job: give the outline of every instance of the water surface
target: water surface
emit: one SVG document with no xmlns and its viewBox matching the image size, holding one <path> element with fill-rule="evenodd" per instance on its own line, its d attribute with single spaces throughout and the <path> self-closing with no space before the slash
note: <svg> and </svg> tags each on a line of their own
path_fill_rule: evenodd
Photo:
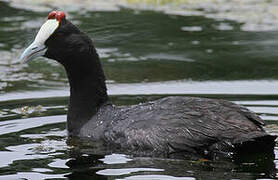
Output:
<svg viewBox="0 0 278 180">
<path fill-rule="evenodd" d="M 92 38 L 100 56 L 107 79 L 108 86 L 112 101 L 118 105 L 129 105 L 156 99 L 168 95 L 180 95 L 227 99 L 243 105 L 260 115 L 267 122 L 266 130 L 273 134 L 278 134 L 277 122 L 278 118 L 278 76 L 277 69 L 278 65 L 277 40 L 278 31 L 247 31 L 242 26 L 247 25 L 238 21 L 211 18 L 201 14 L 197 16 L 185 16 L 151 10 L 142 10 L 135 8 L 118 7 L 112 10 L 101 10 L 101 5 L 98 10 L 71 10 L 68 14 L 68 18 L 76 24 Z M 21 64 L 16 61 L 22 51 L 33 39 L 41 24 L 45 21 L 47 13 L 43 9 L 39 11 L 12 6 L 8 3 L 0 1 L 0 139 L 0 179 L 95 179 L 187 179 L 277 179 L 277 148 L 273 160 L 265 160 L 262 156 L 257 156 L 251 160 L 243 160 L 238 162 L 198 160 L 181 160 L 141 157 L 134 157 L 123 154 L 104 154 L 93 152 L 89 144 L 78 148 L 67 143 L 66 126 L 66 117 L 69 89 L 67 79 L 63 68 L 54 61 L 41 58 L 35 60 L 28 64 Z"/>
</svg>

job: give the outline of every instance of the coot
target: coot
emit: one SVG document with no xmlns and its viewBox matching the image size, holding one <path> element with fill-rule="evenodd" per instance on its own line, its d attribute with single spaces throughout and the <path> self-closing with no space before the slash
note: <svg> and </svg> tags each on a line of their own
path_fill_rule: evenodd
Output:
<svg viewBox="0 0 278 180">
<path fill-rule="evenodd" d="M 154 156 L 170 157 L 176 154 L 185 154 L 208 155 L 216 153 L 226 153 L 244 151 L 250 152 L 254 151 L 273 151 L 276 136 L 272 136 L 265 132 L 261 118 L 254 113 L 243 107 L 228 101 L 203 98 L 175 96 L 177 97 L 168 97 L 153 101 L 131 106 L 119 107 L 114 106 L 109 100 L 105 81 L 105 77 L 98 54 L 90 38 L 78 28 L 66 19 L 65 13 L 61 11 L 54 11 L 49 14 L 48 19 L 41 27 L 34 41 L 23 53 L 21 57 L 22 61 L 27 62 L 35 57 L 42 56 L 58 61 L 65 68 L 70 84 L 70 101 L 67 119 L 67 125 L 68 135 L 72 137 L 89 138 L 91 141 L 100 142 L 109 148 L 123 151 L 127 153 Z"/>
</svg>

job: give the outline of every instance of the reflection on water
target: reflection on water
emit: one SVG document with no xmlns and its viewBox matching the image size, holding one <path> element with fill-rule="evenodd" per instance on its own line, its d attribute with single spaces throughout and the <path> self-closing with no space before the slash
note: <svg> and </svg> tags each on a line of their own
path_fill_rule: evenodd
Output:
<svg viewBox="0 0 278 180">
<path fill-rule="evenodd" d="M 0 139 L 1 143 L 0 160 L 0 179 L 21 177 L 22 178 L 32 179 L 61 178 L 78 179 L 78 177 L 91 178 L 104 178 L 109 177 L 117 179 L 191 179 L 197 178 L 214 179 L 225 179 L 238 178 L 247 179 L 272 177 L 276 177 L 275 161 L 267 159 L 264 157 L 257 156 L 255 162 L 241 159 L 239 164 L 225 161 L 202 161 L 163 159 L 155 158 L 142 158 L 129 156 L 122 154 L 117 154 L 97 155 L 92 146 L 88 144 L 83 145 L 79 148 L 67 145 L 66 140 L 65 109 L 64 109 L 67 97 L 54 97 L 46 99 L 36 99 L 16 100 L 6 101 L 1 107 L 8 105 L 5 110 L 7 114 L 1 114 L 0 119 Z M 216 95 L 215 98 L 222 98 L 229 99 L 246 106 L 250 109 L 260 114 L 268 123 L 266 130 L 274 134 L 278 134 L 278 128 L 277 124 L 278 112 L 273 110 L 277 107 L 278 101 L 274 100 L 255 100 L 247 96 L 237 100 L 235 96 L 229 98 L 224 96 Z M 147 96 L 118 96 L 111 96 L 113 102 L 117 104 L 133 104 L 159 98 L 165 95 Z M 35 107 L 39 105 L 45 110 L 40 113 L 34 111 L 26 114 L 22 111 L 17 111 L 17 113 L 22 115 L 15 118 L 7 119 L 10 115 L 14 113 L 13 109 L 21 108 L 24 102 L 28 102 Z M 276 117 L 276 119 L 272 119 L 268 117 Z M 210 173 L 213 169 L 213 175 Z M 275 149 L 275 154 L 278 154 Z"/>
<path fill-rule="evenodd" d="M 249 0 L 244 2 L 237 10 L 219 9 L 220 13 L 213 12 L 217 7 L 209 0 L 206 7 L 199 1 L 184 7 L 177 5 L 169 6 L 168 1 L 148 10 L 139 9 L 149 7 L 132 0 L 118 6 L 119 1 L 85 1 L 78 6 L 67 6 L 65 2 L 42 1 L 34 3 L 38 6 L 30 6 L 31 0 L 23 0 L 20 5 L 15 0 L 10 4 L 0 1 L 0 164 L 0 179 L 16 179 L 20 178 L 33 179 L 157 179 L 189 180 L 198 179 L 262 179 L 277 178 L 278 152 L 276 148 L 274 161 L 258 155 L 253 160 L 241 159 L 233 162 L 198 160 L 178 160 L 128 156 L 124 154 L 106 154 L 96 153 L 88 143 L 78 148 L 67 144 L 66 117 L 68 98 L 68 85 L 65 73 L 62 67 L 54 61 L 43 59 L 34 61 L 29 64 L 19 64 L 17 60 L 23 48 L 30 43 L 44 20 L 48 10 L 62 3 L 69 12 L 67 17 L 92 37 L 102 60 L 112 101 L 119 105 L 134 104 L 155 99 L 169 95 L 185 95 L 227 99 L 243 105 L 259 114 L 267 122 L 266 131 L 278 135 L 278 95 L 277 50 L 278 44 L 276 31 L 255 32 L 258 30 L 276 29 L 276 13 L 272 11 L 262 15 L 262 9 L 266 2 L 257 4 L 257 17 L 264 17 L 260 24 L 243 9 L 254 7 Z M 90 10 L 79 10 L 86 4 L 91 2 Z M 272 9 L 276 7 L 275 2 L 269 1 L 271 6 L 264 9 Z M 226 5 L 230 7 L 235 1 L 223 1 Z M 46 2 L 53 2 L 53 5 L 45 6 Z M 256 30 L 251 33 L 245 30 Z M 137 8 L 122 8 L 134 6 Z M 267 20 L 274 20 L 268 24 Z"/>
</svg>

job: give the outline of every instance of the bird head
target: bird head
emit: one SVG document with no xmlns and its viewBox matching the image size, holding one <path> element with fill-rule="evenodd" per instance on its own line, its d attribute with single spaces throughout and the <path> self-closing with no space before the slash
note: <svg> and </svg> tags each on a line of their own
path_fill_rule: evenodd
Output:
<svg viewBox="0 0 278 180">
<path fill-rule="evenodd" d="M 21 62 L 28 62 L 33 59 L 37 57 L 43 56 L 52 59 L 56 60 L 59 62 L 63 63 L 62 61 L 68 57 L 75 55 L 89 48 L 90 43 L 90 39 L 75 26 L 67 20 L 64 12 L 60 11 L 53 11 L 50 12 L 46 21 L 41 27 L 36 36 L 34 40 L 25 50 L 22 54 L 20 58 Z"/>
</svg>

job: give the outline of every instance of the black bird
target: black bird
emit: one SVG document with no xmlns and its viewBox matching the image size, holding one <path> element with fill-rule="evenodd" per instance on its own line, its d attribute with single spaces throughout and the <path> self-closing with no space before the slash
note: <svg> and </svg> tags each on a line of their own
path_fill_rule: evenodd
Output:
<svg viewBox="0 0 278 180">
<path fill-rule="evenodd" d="M 104 146 L 127 153 L 139 155 L 167 157 L 174 157 L 178 154 L 192 154 L 204 156 L 208 156 L 218 153 L 245 152 L 249 153 L 255 151 L 273 151 L 276 136 L 269 135 L 262 127 L 264 124 L 261 118 L 254 113 L 243 107 L 228 101 L 203 98 L 189 97 L 168 97 L 153 101 L 131 106 L 119 107 L 114 106 L 109 100 L 106 87 L 104 74 L 99 57 L 90 38 L 73 24 L 67 20 L 64 12 L 58 11 L 54 11 L 49 14 L 48 19 L 41 27 L 34 41 L 24 52 L 21 57 L 22 61 L 27 62 L 35 57 L 42 56 L 55 60 L 64 66 L 70 83 L 70 101 L 67 119 L 68 136 L 73 137 L 77 137 L 89 139 L 93 142 L 101 142 Z"/>
</svg>

